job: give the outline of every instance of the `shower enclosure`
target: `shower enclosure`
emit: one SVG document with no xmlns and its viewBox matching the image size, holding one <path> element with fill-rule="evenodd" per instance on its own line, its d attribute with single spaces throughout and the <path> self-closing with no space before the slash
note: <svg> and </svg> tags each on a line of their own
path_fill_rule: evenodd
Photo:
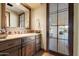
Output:
<svg viewBox="0 0 79 59">
<path fill-rule="evenodd" d="M 48 22 L 47 20 L 48 24 L 47 23 L 48 27 L 47 26 L 48 30 L 47 32 L 49 33 L 47 33 L 48 37 L 48 50 L 54 52 L 64 55 L 73 55 L 73 4 L 63 3 L 51 3 L 47 5 L 48 9 L 47 12 L 48 10 Z"/>
</svg>

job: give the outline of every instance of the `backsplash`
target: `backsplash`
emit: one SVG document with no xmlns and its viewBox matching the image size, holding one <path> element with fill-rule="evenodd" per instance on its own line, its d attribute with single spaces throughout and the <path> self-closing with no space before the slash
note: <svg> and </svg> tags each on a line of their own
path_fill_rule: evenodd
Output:
<svg viewBox="0 0 79 59">
<path fill-rule="evenodd" d="M 7 34 L 23 34 L 29 32 L 29 29 L 22 28 L 16 27 L 17 28 L 13 27 L 9 27 L 11 28 L 7 27 L 6 30 L 7 30 Z"/>
</svg>

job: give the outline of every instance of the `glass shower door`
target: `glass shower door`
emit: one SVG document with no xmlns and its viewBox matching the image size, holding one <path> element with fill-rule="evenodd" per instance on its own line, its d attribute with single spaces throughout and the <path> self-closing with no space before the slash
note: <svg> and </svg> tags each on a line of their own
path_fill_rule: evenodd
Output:
<svg viewBox="0 0 79 59">
<path fill-rule="evenodd" d="M 66 55 L 69 55 L 68 44 L 68 4 L 66 3 L 59 3 L 58 6 L 58 52 Z"/>
<path fill-rule="evenodd" d="M 54 4 L 50 4 L 49 7 L 49 50 L 57 52 L 57 4 L 53 3 Z M 52 8 L 51 9 L 51 7 L 52 7 Z"/>
<path fill-rule="evenodd" d="M 69 55 L 69 51 L 68 48 L 69 50 L 68 37 L 68 30 L 69 32 L 68 27 L 69 27 L 68 24 L 68 15 L 69 17 L 68 12 L 68 4 L 66 3 L 61 3 L 55 4 L 57 3 L 52 3 L 50 4 L 49 5 L 49 45 L 48 49 L 52 51 L 57 52 L 62 54 Z"/>
</svg>

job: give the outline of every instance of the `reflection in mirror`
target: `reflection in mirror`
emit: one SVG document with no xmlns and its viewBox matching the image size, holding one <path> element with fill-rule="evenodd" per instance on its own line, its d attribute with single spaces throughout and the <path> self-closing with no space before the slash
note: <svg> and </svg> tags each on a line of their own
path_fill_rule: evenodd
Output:
<svg viewBox="0 0 79 59">
<path fill-rule="evenodd" d="M 25 25 L 25 13 L 23 13 L 19 15 L 19 23 L 20 27 L 25 27 L 24 23 Z"/>
<path fill-rule="evenodd" d="M 22 5 L 21 4 L 11 3 L 7 3 L 6 6 L 6 18 L 7 22 L 6 20 L 7 27 L 22 27 L 29 28 L 29 10 Z"/>
</svg>

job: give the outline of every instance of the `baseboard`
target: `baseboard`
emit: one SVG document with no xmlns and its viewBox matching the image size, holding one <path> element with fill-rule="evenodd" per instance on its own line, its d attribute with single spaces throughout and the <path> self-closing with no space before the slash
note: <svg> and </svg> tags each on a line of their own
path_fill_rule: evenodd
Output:
<svg viewBox="0 0 79 59">
<path fill-rule="evenodd" d="M 69 56 L 64 54 L 63 54 L 53 51 L 49 50 L 48 52 L 51 54 L 55 55 L 56 56 Z"/>
<path fill-rule="evenodd" d="M 41 49 L 42 51 L 47 52 L 48 52 L 48 51 L 42 48 Z"/>
<path fill-rule="evenodd" d="M 63 54 L 53 51 L 49 50 L 49 51 L 42 48 L 41 49 L 42 51 L 47 52 L 48 52 L 53 55 L 58 56 L 69 56 L 64 54 Z"/>
</svg>

